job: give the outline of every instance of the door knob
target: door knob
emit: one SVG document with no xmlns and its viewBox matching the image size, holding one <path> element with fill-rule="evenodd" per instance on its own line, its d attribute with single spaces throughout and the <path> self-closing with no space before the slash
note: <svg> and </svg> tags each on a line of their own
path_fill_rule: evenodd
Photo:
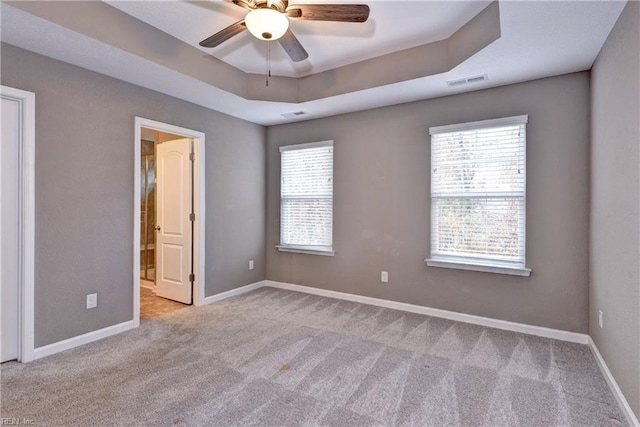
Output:
<svg viewBox="0 0 640 427">
<path fill-rule="evenodd" d="M 160 231 L 161 229 L 160 225 L 158 225 L 153 228 L 157 231 Z"/>
</svg>

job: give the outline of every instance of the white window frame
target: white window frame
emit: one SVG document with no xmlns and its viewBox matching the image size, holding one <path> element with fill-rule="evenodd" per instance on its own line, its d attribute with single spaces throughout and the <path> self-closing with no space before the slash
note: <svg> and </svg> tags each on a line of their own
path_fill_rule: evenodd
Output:
<svg viewBox="0 0 640 427">
<path fill-rule="evenodd" d="M 430 247 L 430 258 L 425 260 L 428 266 L 486 272 L 522 276 L 528 276 L 532 273 L 530 268 L 525 267 L 525 261 L 521 263 L 504 262 L 499 260 L 492 260 L 490 256 L 484 257 L 465 255 L 456 257 L 452 256 L 443 256 L 436 253 L 433 242 L 433 237 L 437 230 L 436 218 L 432 210 L 430 233 L 432 237 Z M 517 116 L 458 124 L 434 127 L 429 128 L 430 136 L 444 133 L 468 131 L 513 125 L 525 125 L 524 150 L 524 187 L 522 192 L 523 206 L 523 213 L 519 215 L 520 221 L 519 225 L 523 230 L 522 258 L 526 261 L 526 141 L 526 125 L 528 121 L 528 115 Z M 434 165 L 432 156 L 431 165 L 431 176 L 432 188 L 430 196 L 431 203 L 433 207 L 433 199 Z"/>
<path fill-rule="evenodd" d="M 333 248 L 333 189 L 331 194 L 332 208 L 332 218 L 331 247 L 321 246 L 301 246 L 282 243 L 282 202 L 283 198 L 281 189 L 280 202 L 280 244 L 276 245 L 277 249 L 282 252 L 287 252 L 316 255 L 329 256 L 334 256 L 335 252 Z M 307 149 L 309 148 L 330 147 L 334 148 L 334 140 L 325 140 L 327 141 L 322 141 L 298 144 L 284 146 L 280 146 L 279 149 L 280 153 L 287 151 Z M 332 181 L 333 179 L 333 163 L 332 161 Z M 335 152 L 333 154 L 335 157 Z"/>
</svg>

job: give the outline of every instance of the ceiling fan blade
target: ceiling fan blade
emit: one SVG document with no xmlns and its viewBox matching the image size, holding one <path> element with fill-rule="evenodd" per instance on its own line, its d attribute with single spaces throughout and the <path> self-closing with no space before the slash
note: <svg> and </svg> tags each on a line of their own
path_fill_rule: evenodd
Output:
<svg viewBox="0 0 640 427">
<path fill-rule="evenodd" d="M 299 62 L 305 60 L 309 56 L 307 52 L 293 33 L 289 28 L 286 33 L 278 40 L 281 45 L 293 62 Z"/>
<path fill-rule="evenodd" d="M 292 19 L 325 21 L 352 22 L 360 23 L 365 22 L 368 18 L 370 9 L 368 5 L 362 4 L 301 4 L 297 5 L 290 5 L 286 12 L 288 17 Z"/>
<path fill-rule="evenodd" d="M 246 25 L 244 20 L 241 20 L 216 33 L 215 34 L 200 42 L 200 46 L 211 48 L 215 47 L 236 35 L 240 33 L 246 29 Z"/>
</svg>

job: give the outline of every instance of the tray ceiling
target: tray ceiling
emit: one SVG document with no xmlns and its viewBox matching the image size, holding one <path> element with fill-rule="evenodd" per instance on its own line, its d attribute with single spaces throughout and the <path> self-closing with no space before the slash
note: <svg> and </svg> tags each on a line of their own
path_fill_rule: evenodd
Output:
<svg viewBox="0 0 640 427">
<path fill-rule="evenodd" d="M 97 27 L 88 20 L 95 2 L 3 2 L 1 6 L 1 38 L 4 42 L 245 119 L 266 125 L 316 118 L 475 90 L 590 69 L 600 49 L 625 5 L 625 1 L 557 1 L 551 2 L 499 1 L 499 37 L 449 68 L 399 78 L 395 75 L 422 64 L 427 68 L 437 62 L 423 46 L 438 46 L 485 10 L 489 2 L 367 1 L 371 8 L 370 21 L 364 24 L 309 22 L 292 22 L 291 27 L 309 53 L 309 59 L 297 65 L 292 64 L 278 45 L 272 47 L 272 74 L 276 75 L 270 88 L 264 88 L 265 43 L 254 39 L 247 33 L 213 49 L 201 49 L 197 42 L 245 16 L 244 10 L 228 2 L 125 1 L 104 3 L 102 26 Z M 489 80 L 450 88 L 446 82 L 486 74 Z M 172 43 L 152 43 L 162 36 Z M 304 111 L 302 116 L 287 114 Z M 116 25 L 119 19 L 127 26 Z M 344 72 L 356 69 L 359 74 Z"/>
</svg>

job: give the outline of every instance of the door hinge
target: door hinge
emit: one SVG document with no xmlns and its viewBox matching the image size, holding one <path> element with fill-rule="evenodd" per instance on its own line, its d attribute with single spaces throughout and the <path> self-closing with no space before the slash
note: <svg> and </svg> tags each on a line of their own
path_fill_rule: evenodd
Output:
<svg viewBox="0 0 640 427">
<path fill-rule="evenodd" d="M 190 275 L 189 273 L 189 280 L 190 282 L 194 282 L 195 280 L 195 274 L 191 273 Z"/>
<path fill-rule="evenodd" d="M 191 213 L 189 217 L 190 222 L 191 221 L 195 221 L 196 217 L 195 213 Z"/>
<path fill-rule="evenodd" d="M 195 159 L 195 152 L 194 154 L 193 152 L 189 154 L 189 159 L 192 161 L 196 160 Z"/>
</svg>

